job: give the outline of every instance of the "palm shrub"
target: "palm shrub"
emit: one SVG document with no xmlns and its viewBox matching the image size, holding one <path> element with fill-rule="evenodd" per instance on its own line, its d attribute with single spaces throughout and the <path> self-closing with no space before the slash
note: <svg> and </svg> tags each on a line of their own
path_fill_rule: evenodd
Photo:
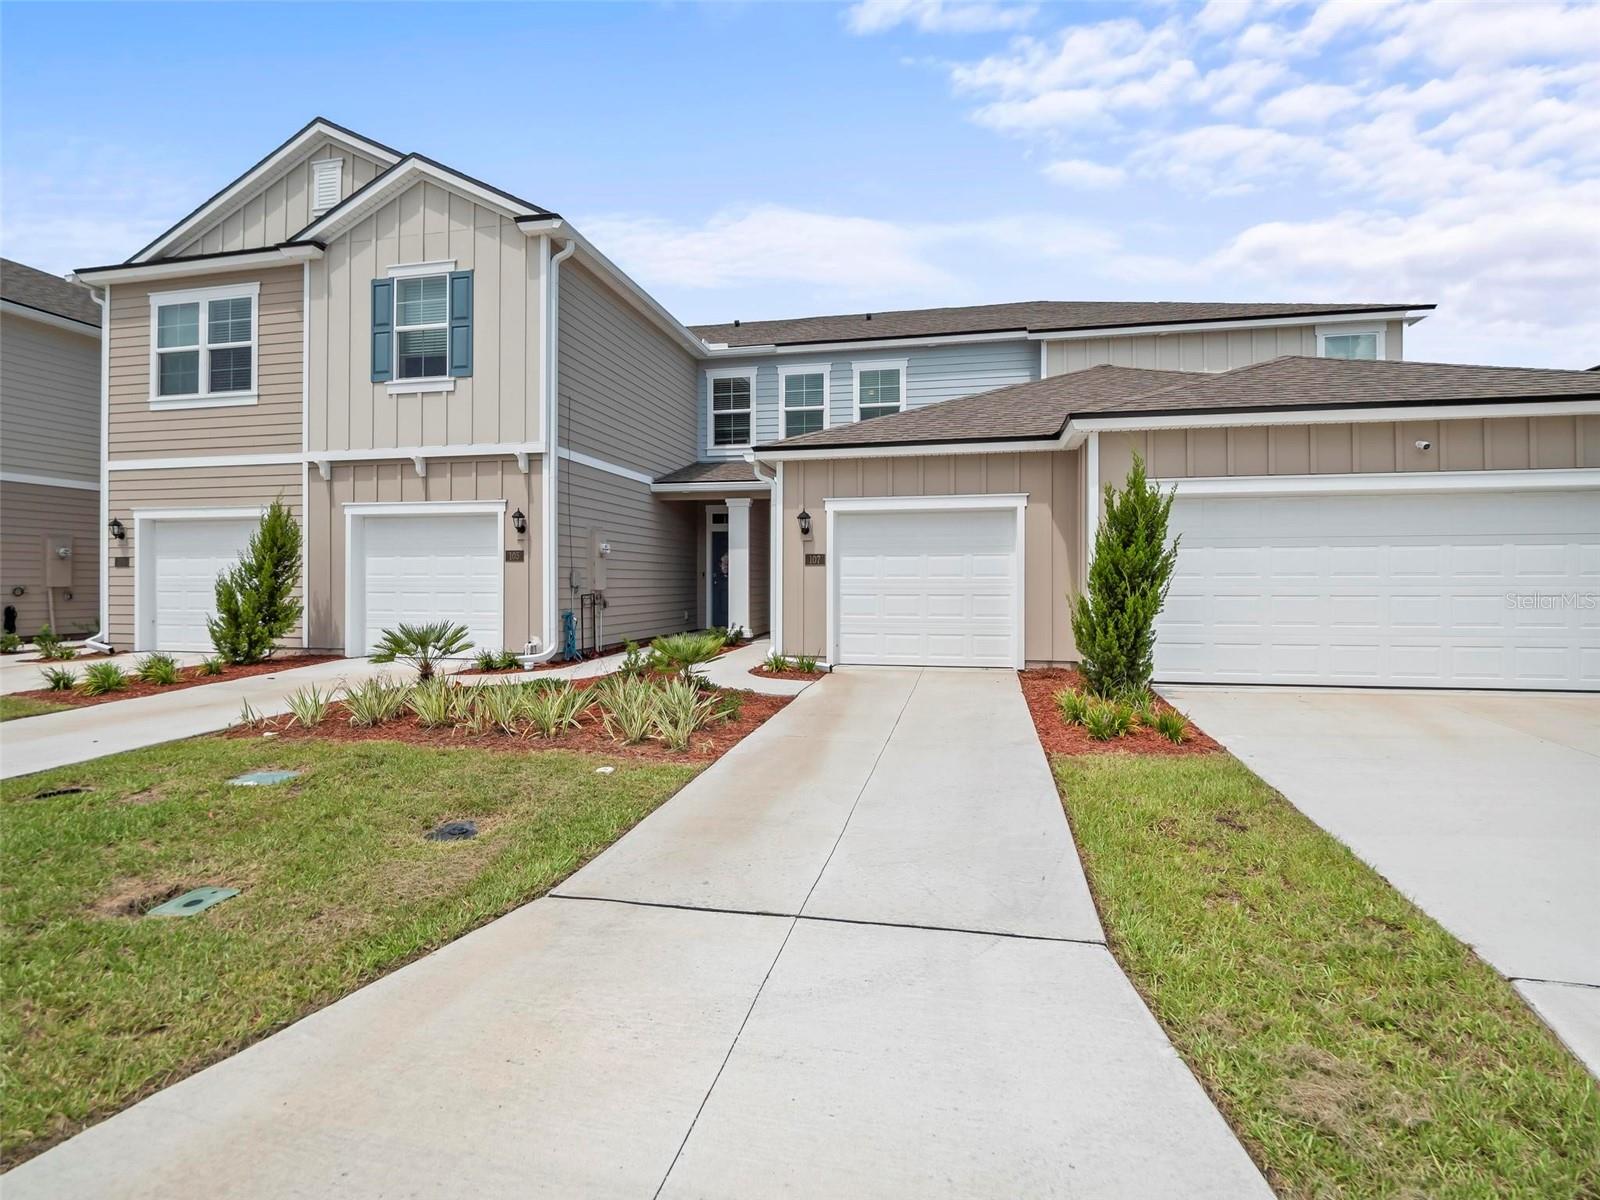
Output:
<svg viewBox="0 0 1600 1200">
<path fill-rule="evenodd" d="M 53 667 L 40 670 L 42 675 L 46 682 L 47 688 L 52 691 L 67 691 L 72 689 L 77 682 L 75 674 L 70 668 Z"/>
<path fill-rule="evenodd" d="M 170 655 L 158 652 L 149 654 L 136 664 L 136 676 L 140 681 L 161 686 L 171 686 L 180 682 L 182 677 L 176 660 Z"/>
<path fill-rule="evenodd" d="M 680 677 L 669 681 L 657 689 L 655 700 L 654 735 L 671 749 L 679 752 L 689 750 L 692 735 L 715 717 L 718 709 L 718 696 L 704 694 L 693 679 Z"/>
<path fill-rule="evenodd" d="M 1137 453 L 1122 490 L 1106 484 L 1102 519 L 1097 531 L 1087 587 L 1073 608 L 1071 622 L 1085 680 L 1093 694 L 1109 697 L 1147 688 L 1153 674 L 1154 622 L 1166 598 L 1176 560 L 1177 540 L 1167 543 L 1168 522 L 1176 490 L 1164 493 L 1148 481 L 1143 460 Z"/>
<path fill-rule="evenodd" d="M 437 665 L 441 660 L 462 654 L 472 643 L 465 625 L 442 621 L 418 626 L 401 623 L 394 629 L 385 629 L 370 660 L 376 663 L 406 662 L 417 671 L 419 680 L 424 682 L 433 679 Z"/>
<path fill-rule="evenodd" d="M 711 630 L 699 633 L 683 633 L 656 638 L 652 644 L 652 654 L 658 666 L 677 675 L 681 680 L 697 682 L 704 678 L 697 668 L 719 656 L 727 641 L 721 632 Z"/>
<path fill-rule="evenodd" d="M 216 617 L 207 619 L 209 635 L 218 654 L 231 665 L 261 662 L 271 655 L 278 641 L 290 631 L 302 615 L 302 603 L 294 596 L 301 577 L 301 530 L 280 497 L 267 507 L 240 561 L 220 575 L 215 583 Z"/>
<path fill-rule="evenodd" d="M 87 667 L 83 679 L 79 685 L 85 694 L 91 696 L 98 696 L 126 689 L 128 682 L 127 676 L 117 664 L 106 662 L 97 662 Z"/>
</svg>

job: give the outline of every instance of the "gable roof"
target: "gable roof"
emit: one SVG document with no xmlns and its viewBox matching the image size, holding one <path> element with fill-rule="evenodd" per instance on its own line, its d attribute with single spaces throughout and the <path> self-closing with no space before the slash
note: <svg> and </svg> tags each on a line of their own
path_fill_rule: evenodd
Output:
<svg viewBox="0 0 1600 1200">
<path fill-rule="evenodd" d="M 322 117 L 316 117 L 239 176 L 126 260 L 130 264 L 147 262 L 161 258 L 164 253 L 173 249 L 207 220 L 232 203 L 262 180 L 316 142 L 327 139 L 344 142 L 381 162 L 392 164 L 402 157 L 399 151 L 373 141 Z"/>
<path fill-rule="evenodd" d="M 1035 301 L 974 306 L 919 309 L 694 326 L 693 330 L 709 344 L 733 347 L 783 345 L 980 334 L 1065 332 L 1178 324 L 1199 324 L 1271 318 L 1422 312 L 1435 308 L 1434 304 L 1238 303 L 1100 301 Z"/>
<path fill-rule="evenodd" d="M 98 328 L 101 322 L 100 307 L 94 302 L 89 288 L 10 259 L 0 258 L 0 298 L 9 303 Z"/>
</svg>

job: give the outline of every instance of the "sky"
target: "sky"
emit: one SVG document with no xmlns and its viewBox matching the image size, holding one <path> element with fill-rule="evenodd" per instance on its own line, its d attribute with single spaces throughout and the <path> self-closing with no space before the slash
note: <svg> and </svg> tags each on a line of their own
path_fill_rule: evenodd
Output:
<svg viewBox="0 0 1600 1200">
<path fill-rule="evenodd" d="M 1439 311 L 1407 333 L 1408 359 L 1582 368 L 1600 364 L 1600 4 L 1439 0 L 1211 0 L 1207 3 L 992 3 L 985 0 L 862 0 L 858 3 L 298 4 L 0 3 L 0 251 L 53 272 L 123 260 L 317 114 L 402 150 L 418 151 L 561 213 L 687 323 L 1036 299 L 1435 302 Z"/>
</svg>

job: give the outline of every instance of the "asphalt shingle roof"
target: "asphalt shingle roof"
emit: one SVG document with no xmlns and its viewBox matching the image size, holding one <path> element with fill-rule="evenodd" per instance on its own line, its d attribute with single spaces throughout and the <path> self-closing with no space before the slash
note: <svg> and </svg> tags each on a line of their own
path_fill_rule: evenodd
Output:
<svg viewBox="0 0 1600 1200">
<path fill-rule="evenodd" d="M 0 258 L 0 297 L 8 301 L 98 327 L 100 323 L 100 310 L 87 287 L 47 273 L 10 259 Z"/>
<path fill-rule="evenodd" d="M 1432 309 L 1433 304 L 1319 303 L 1269 303 L 1036 301 L 973 306 L 920 309 L 693 326 L 692 330 L 709 344 L 735 346 L 783 345 L 1018 331 L 1059 332 L 1134 326 L 1216 322 L 1230 320 Z"/>
<path fill-rule="evenodd" d="M 758 481 L 751 464 L 738 459 L 715 462 L 695 462 L 659 477 L 654 482 L 659 485 L 711 483 L 748 484 Z"/>
</svg>

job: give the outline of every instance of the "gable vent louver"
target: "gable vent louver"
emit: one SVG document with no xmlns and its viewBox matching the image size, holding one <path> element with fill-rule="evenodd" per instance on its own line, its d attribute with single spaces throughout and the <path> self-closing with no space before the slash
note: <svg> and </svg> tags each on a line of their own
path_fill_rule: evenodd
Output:
<svg viewBox="0 0 1600 1200">
<path fill-rule="evenodd" d="M 343 160 L 337 158 L 312 163 L 312 204 L 313 216 L 319 216 L 338 204 L 342 197 Z"/>
</svg>

